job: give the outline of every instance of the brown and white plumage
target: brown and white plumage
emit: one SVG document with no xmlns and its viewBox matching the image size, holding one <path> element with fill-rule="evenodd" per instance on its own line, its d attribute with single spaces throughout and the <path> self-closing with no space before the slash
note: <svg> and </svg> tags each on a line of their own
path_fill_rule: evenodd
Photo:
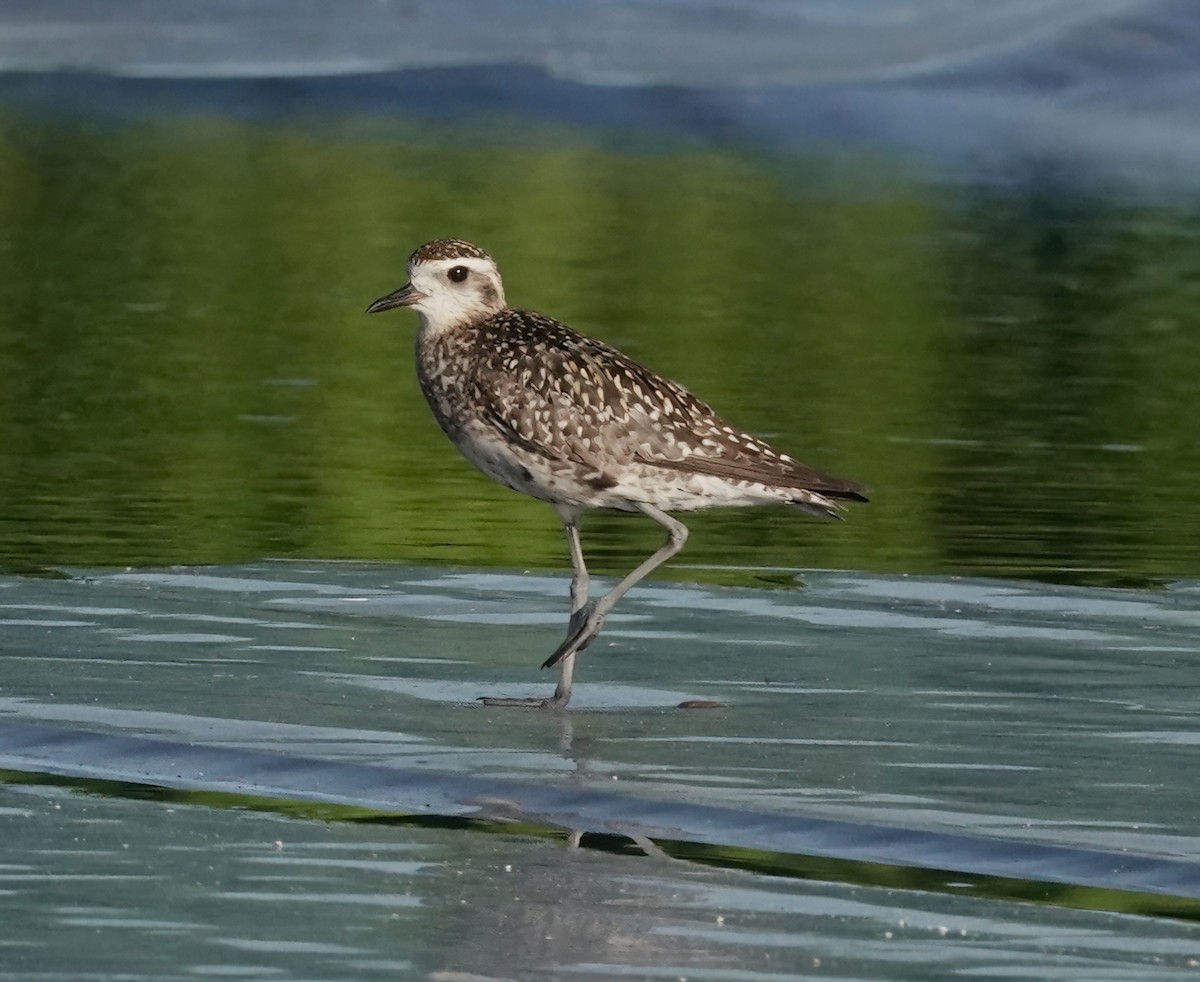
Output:
<svg viewBox="0 0 1200 982">
<path fill-rule="evenodd" d="M 681 549 L 688 530 L 667 512 L 773 503 L 792 504 L 815 514 L 836 517 L 843 500 L 867 501 L 861 484 L 819 473 L 730 424 L 684 387 L 650 371 L 610 346 L 584 336 L 541 314 L 509 308 L 495 261 L 476 246 L 457 240 L 436 240 L 417 249 L 408 260 L 409 284 L 371 304 L 368 313 L 409 305 L 420 315 L 416 362 L 421 388 L 440 426 L 471 462 L 500 483 L 555 505 L 566 528 L 573 566 L 572 615 L 565 641 L 545 663 L 562 665 L 556 694 L 548 700 L 484 699 L 488 704 L 564 707 L 569 699 L 574 656 L 593 640 L 616 600 L 645 575 Z M 641 511 L 669 530 L 668 542 L 599 601 L 587 603 L 587 573 L 578 539 L 578 517 L 587 507 Z"/>
</svg>

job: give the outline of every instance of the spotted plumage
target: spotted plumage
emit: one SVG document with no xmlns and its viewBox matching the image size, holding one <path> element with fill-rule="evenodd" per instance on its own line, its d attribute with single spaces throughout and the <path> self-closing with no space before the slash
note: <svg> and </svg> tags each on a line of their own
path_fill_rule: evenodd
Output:
<svg viewBox="0 0 1200 982">
<path fill-rule="evenodd" d="M 441 239 L 426 243 L 413 252 L 409 259 L 409 265 L 418 264 L 444 259 L 470 258 L 490 261 L 488 254 L 478 247 L 464 240 L 452 239 Z"/>
<path fill-rule="evenodd" d="M 574 656 L 593 640 L 616 600 L 645 575 L 682 548 L 688 530 L 667 513 L 713 507 L 777 503 L 794 505 L 815 514 L 836 517 L 843 501 L 867 501 L 862 485 L 818 472 L 725 421 L 712 408 L 678 384 L 656 374 L 616 350 L 541 314 L 508 308 L 498 268 L 482 249 L 460 240 L 438 240 L 419 247 L 408 260 L 409 284 L 370 305 L 369 312 L 410 305 L 420 316 L 416 363 L 421 388 L 439 425 L 472 463 L 502 484 L 555 505 L 565 526 L 573 564 L 572 615 L 565 641 L 545 663 L 562 665 L 556 695 L 546 700 L 484 699 L 488 704 L 563 707 L 569 699 Z M 643 512 L 669 531 L 668 542 L 598 602 L 587 603 L 587 572 L 578 538 L 578 517 L 588 507 Z"/>
</svg>

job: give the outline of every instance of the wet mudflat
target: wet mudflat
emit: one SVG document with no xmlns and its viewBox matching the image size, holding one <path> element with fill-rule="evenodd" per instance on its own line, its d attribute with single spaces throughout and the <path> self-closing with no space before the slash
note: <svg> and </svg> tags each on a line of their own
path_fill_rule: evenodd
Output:
<svg viewBox="0 0 1200 982">
<path fill-rule="evenodd" d="M 1193 697 L 1173 681 L 1197 652 L 1200 591 L 1185 584 L 1153 592 L 814 571 L 788 591 L 658 584 L 636 593 L 582 662 L 577 706 L 567 715 L 481 708 L 473 696 L 547 688 L 535 665 L 562 628 L 563 577 L 351 564 L 264 563 L 235 567 L 73 573 L 69 580 L 6 579 L 0 589 L 7 678 L 0 706 L 0 766 L 6 769 L 1 907 L 16 931 L 7 961 L 102 977 L 113 965 L 142 978 L 267 971 L 290 978 L 323 978 L 343 972 L 467 972 L 503 978 L 569 974 L 774 978 L 817 971 L 873 977 L 1086 977 L 1106 966 L 1157 979 L 1193 970 L 1199 957 L 1200 843 L 1190 777 L 1198 731 Z M 17 749 L 27 727 L 41 728 L 38 752 Z M 678 709 L 689 698 L 720 702 L 720 709 Z M 77 934 L 104 940 L 83 946 L 61 942 Z"/>
</svg>

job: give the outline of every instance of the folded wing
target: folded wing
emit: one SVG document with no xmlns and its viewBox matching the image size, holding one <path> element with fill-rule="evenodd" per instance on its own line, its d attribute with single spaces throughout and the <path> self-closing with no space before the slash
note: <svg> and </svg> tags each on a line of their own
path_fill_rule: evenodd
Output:
<svg viewBox="0 0 1200 982">
<path fill-rule="evenodd" d="M 524 449 L 553 459 L 573 462 L 599 474 L 618 474 L 622 467 L 638 464 L 844 499 L 866 501 L 864 488 L 857 483 L 818 472 L 722 420 L 712 408 L 683 387 L 644 368 L 615 349 L 582 336 L 556 321 L 529 312 L 505 311 L 481 333 L 476 365 L 481 399 L 492 422 Z"/>
</svg>

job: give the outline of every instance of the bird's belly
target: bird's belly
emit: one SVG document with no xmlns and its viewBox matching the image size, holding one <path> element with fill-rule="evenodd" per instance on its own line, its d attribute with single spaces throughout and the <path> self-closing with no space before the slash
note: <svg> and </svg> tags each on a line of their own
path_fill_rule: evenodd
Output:
<svg viewBox="0 0 1200 982">
<path fill-rule="evenodd" d="M 638 502 L 651 504 L 664 511 L 693 511 L 716 507 L 744 507 L 787 502 L 792 495 L 788 491 L 749 482 L 735 481 L 721 477 L 674 470 L 668 467 L 634 464 L 623 470 L 610 494 L 624 502 L 624 508 L 635 507 Z"/>
<path fill-rule="evenodd" d="M 596 488 L 588 479 L 586 469 L 570 461 L 557 461 L 524 449 L 500 438 L 491 431 L 478 432 L 468 427 L 451 437 L 464 457 L 486 475 L 512 489 L 546 502 L 586 507 L 612 507 L 596 500 Z"/>
<path fill-rule="evenodd" d="M 666 511 L 691 511 L 715 507 L 751 506 L 787 501 L 791 495 L 787 491 L 699 474 L 682 472 L 651 465 L 629 464 L 603 472 L 574 461 L 552 459 L 498 438 L 492 431 L 476 432 L 468 427 L 451 437 L 462 454 L 484 474 L 512 489 L 546 502 L 586 508 L 603 508 L 634 511 L 639 503 L 647 503 Z"/>
</svg>

